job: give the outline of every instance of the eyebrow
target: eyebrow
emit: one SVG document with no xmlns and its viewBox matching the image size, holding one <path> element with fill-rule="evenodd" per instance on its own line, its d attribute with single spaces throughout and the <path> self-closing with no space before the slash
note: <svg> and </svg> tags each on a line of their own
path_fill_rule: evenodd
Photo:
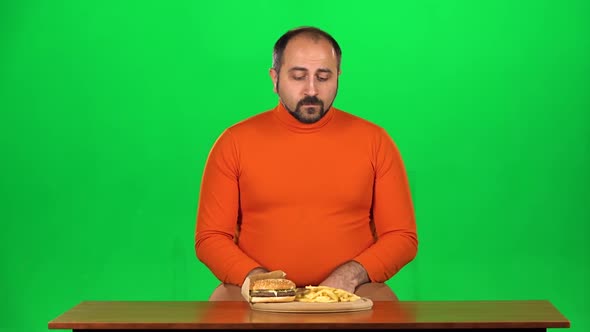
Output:
<svg viewBox="0 0 590 332">
<path fill-rule="evenodd" d="M 296 66 L 289 69 L 289 72 L 296 71 L 306 71 L 307 73 L 308 69 L 307 68 L 301 67 Z M 316 71 L 322 73 L 332 73 L 332 71 L 330 69 L 326 68 L 320 68 Z"/>
</svg>

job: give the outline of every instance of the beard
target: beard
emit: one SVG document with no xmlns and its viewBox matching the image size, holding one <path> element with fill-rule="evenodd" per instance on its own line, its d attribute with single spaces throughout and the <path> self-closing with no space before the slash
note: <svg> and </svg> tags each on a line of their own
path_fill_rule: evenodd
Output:
<svg viewBox="0 0 590 332">
<path fill-rule="evenodd" d="M 308 124 L 312 124 L 320 120 L 326 113 L 327 109 L 324 108 L 324 102 L 320 99 L 315 96 L 309 96 L 302 99 L 298 102 L 294 111 L 289 110 L 292 116 L 293 116 L 300 122 Z"/>
<path fill-rule="evenodd" d="M 284 107 L 288 110 L 291 115 L 300 122 L 306 124 L 312 124 L 317 122 L 324 117 L 324 116 L 331 107 L 332 103 L 326 107 L 324 101 L 320 99 L 316 96 L 308 96 L 298 101 L 296 105 L 294 110 L 290 108 L 283 102 Z M 280 86 L 279 81 L 277 78 L 276 90 L 280 97 Z"/>
</svg>

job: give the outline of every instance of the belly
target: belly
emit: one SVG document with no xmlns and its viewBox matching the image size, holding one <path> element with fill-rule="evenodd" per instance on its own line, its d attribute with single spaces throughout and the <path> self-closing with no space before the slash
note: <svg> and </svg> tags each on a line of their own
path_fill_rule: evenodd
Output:
<svg viewBox="0 0 590 332">
<path fill-rule="evenodd" d="M 298 286 L 316 285 L 323 281 L 336 267 L 352 259 L 373 244 L 373 238 L 369 226 L 368 215 L 360 218 L 348 217 L 338 214 L 328 215 L 299 213 L 295 213 L 290 217 L 249 220 L 244 218 L 238 244 L 245 253 L 269 270 L 283 270 L 289 279 L 293 280 Z"/>
</svg>

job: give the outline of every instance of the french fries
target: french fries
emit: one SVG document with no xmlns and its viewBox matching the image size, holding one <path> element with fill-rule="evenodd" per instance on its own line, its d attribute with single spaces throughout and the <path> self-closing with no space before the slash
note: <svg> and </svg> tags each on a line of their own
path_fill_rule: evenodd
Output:
<svg viewBox="0 0 590 332">
<path fill-rule="evenodd" d="M 296 296 L 295 301 L 304 302 L 320 302 L 324 303 L 331 302 L 352 302 L 361 298 L 356 295 L 341 289 L 324 286 L 306 286 L 304 291 L 299 292 Z"/>
</svg>

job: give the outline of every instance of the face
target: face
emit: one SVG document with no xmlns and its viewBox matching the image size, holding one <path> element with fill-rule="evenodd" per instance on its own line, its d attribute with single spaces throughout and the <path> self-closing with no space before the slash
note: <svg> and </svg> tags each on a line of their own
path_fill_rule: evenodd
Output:
<svg viewBox="0 0 590 332">
<path fill-rule="evenodd" d="M 274 84 L 275 91 L 279 96 L 281 101 L 288 111 L 298 120 L 303 123 L 314 123 L 321 119 L 330 108 L 337 94 L 339 70 L 336 55 L 329 41 L 323 39 L 315 40 L 307 36 L 297 36 L 291 39 L 284 50 L 282 64 L 278 73 L 273 69 L 269 70 Z"/>
</svg>

